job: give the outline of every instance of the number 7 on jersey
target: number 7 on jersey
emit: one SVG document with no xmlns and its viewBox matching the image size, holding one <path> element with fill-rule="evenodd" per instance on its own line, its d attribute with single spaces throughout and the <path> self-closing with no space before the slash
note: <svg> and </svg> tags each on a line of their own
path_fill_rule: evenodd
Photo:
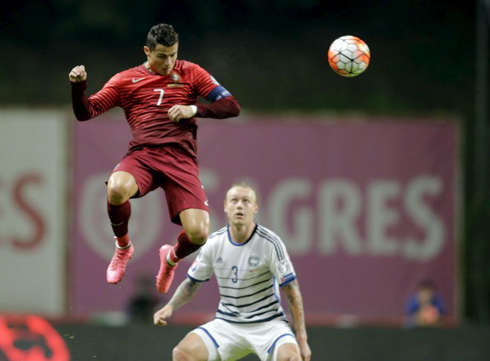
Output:
<svg viewBox="0 0 490 361">
<path fill-rule="evenodd" d="M 161 105 L 163 99 L 164 93 L 164 89 L 154 89 L 155 92 L 160 92 L 159 101 L 158 99 L 157 106 Z"/>
</svg>

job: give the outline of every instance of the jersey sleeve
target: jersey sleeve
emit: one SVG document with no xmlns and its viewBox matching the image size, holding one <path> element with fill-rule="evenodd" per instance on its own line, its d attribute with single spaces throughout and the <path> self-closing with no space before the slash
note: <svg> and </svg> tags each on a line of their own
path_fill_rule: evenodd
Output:
<svg viewBox="0 0 490 361">
<path fill-rule="evenodd" d="M 121 75 L 117 74 L 109 80 L 99 92 L 87 98 L 86 90 L 87 88 L 87 81 L 77 82 L 71 82 L 72 90 L 72 105 L 76 118 L 80 121 L 85 121 L 93 118 L 105 112 L 119 104 L 119 88 L 118 84 Z"/>
<path fill-rule="evenodd" d="M 285 246 L 281 239 L 276 235 L 271 235 L 270 239 L 272 239 L 270 243 L 271 247 L 269 267 L 271 272 L 274 276 L 281 287 L 286 285 L 296 279 L 296 274 L 292 263 L 288 254 Z"/>
<path fill-rule="evenodd" d="M 205 70 L 199 66 L 195 65 L 196 67 L 194 71 L 195 72 L 194 77 L 195 86 L 197 93 L 211 103 L 224 98 L 231 96 L 230 92 L 220 85 L 218 81 Z"/>
<path fill-rule="evenodd" d="M 90 113 L 92 118 L 104 113 L 119 104 L 119 97 L 120 93 L 119 91 L 120 75 L 116 74 L 108 81 L 100 91 L 90 96 L 88 100 L 90 105 Z"/>
<path fill-rule="evenodd" d="M 211 277 L 213 273 L 212 254 L 212 247 L 211 242 L 208 241 L 200 250 L 196 258 L 190 267 L 188 271 L 188 276 L 192 281 L 199 282 L 203 282 L 208 281 Z"/>
</svg>

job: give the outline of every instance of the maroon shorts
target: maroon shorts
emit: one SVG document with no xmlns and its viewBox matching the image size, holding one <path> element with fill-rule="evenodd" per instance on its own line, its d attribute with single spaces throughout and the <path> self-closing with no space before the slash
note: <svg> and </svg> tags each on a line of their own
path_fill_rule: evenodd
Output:
<svg viewBox="0 0 490 361">
<path fill-rule="evenodd" d="M 133 198 L 143 197 L 148 193 L 158 188 L 163 188 L 166 196 L 169 212 L 172 222 L 181 225 L 179 213 L 186 209 L 201 209 L 209 212 L 208 203 L 203 187 L 198 177 L 199 173 L 197 160 L 189 155 L 186 151 L 179 146 L 173 145 L 167 145 L 154 148 L 148 147 L 135 151 L 124 157 L 120 163 L 114 168 L 113 173 L 119 171 L 124 171 L 131 174 L 135 178 L 138 188 L 138 192 Z"/>
</svg>

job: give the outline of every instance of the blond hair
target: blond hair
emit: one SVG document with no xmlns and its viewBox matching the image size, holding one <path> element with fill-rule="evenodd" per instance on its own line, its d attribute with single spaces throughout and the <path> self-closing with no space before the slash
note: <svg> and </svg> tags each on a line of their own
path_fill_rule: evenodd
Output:
<svg viewBox="0 0 490 361">
<path fill-rule="evenodd" d="M 255 197 L 255 201 L 258 206 L 258 197 L 256 189 L 250 184 L 246 182 L 238 182 L 236 183 L 235 183 L 230 187 L 226 193 L 225 198 L 225 202 L 226 204 L 228 194 L 230 190 L 236 187 L 245 188 L 249 189 L 253 191 Z"/>
</svg>

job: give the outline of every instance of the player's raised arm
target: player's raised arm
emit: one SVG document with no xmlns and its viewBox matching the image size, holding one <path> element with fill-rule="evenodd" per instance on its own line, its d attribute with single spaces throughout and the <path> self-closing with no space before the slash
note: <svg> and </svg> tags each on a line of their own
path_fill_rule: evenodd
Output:
<svg viewBox="0 0 490 361">
<path fill-rule="evenodd" d="M 184 305 L 188 302 L 194 297 L 201 285 L 201 282 L 195 282 L 187 278 L 181 283 L 168 303 L 154 314 L 154 324 L 158 326 L 165 326 L 167 323 L 166 319 L 170 318 L 174 311 L 175 311 Z"/>
<path fill-rule="evenodd" d="M 86 92 L 87 88 L 87 73 L 84 65 L 80 65 L 73 68 L 69 73 L 69 77 L 71 85 L 72 107 L 77 120 L 81 121 L 85 121 L 95 117 L 107 111 L 117 105 L 119 93 L 118 90 L 118 83 L 119 77 L 117 74 L 108 81 L 101 90 L 92 96 L 88 97 Z"/>
<path fill-rule="evenodd" d="M 69 74 L 69 79 L 71 83 L 72 107 L 77 120 L 82 121 L 88 120 L 92 118 L 91 113 L 91 107 L 86 94 L 87 82 L 86 84 L 87 77 L 87 73 L 84 65 L 78 65 L 71 70 Z"/>
<path fill-rule="evenodd" d="M 298 281 L 294 280 L 281 288 L 286 293 L 288 302 L 293 318 L 295 331 L 297 340 L 299 345 L 302 357 L 304 361 L 309 361 L 311 358 L 311 350 L 308 344 L 307 340 L 307 336 L 305 323 L 303 303 Z"/>
</svg>

